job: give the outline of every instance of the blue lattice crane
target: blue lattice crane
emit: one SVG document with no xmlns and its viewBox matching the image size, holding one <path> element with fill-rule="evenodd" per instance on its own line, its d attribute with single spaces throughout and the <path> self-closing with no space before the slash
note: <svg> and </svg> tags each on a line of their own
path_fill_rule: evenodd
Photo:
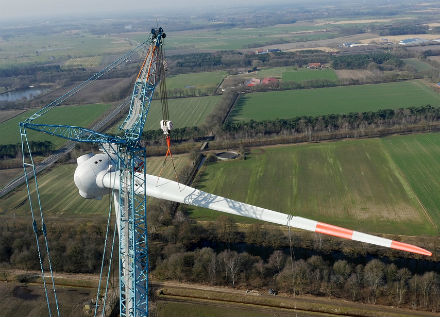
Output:
<svg viewBox="0 0 440 317">
<path fill-rule="evenodd" d="M 164 74 L 164 62 L 163 43 L 166 36 L 162 28 L 152 29 L 149 39 L 142 43 L 133 50 L 121 57 L 101 71 L 67 93 L 46 106 L 24 121 L 20 123 L 20 133 L 22 142 L 23 164 L 37 246 L 47 302 L 50 317 L 53 309 L 49 303 L 52 297 L 47 288 L 44 260 L 46 252 L 53 293 L 53 299 L 57 315 L 60 315 L 50 259 L 50 254 L 45 223 L 36 174 L 36 166 L 33 160 L 27 135 L 27 129 L 39 131 L 73 141 L 98 144 L 112 162 L 108 164 L 114 170 L 119 170 L 119 192 L 115 200 L 119 237 L 119 266 L 120 316 L 148 316 L 148 254 L 146 212 L 146 194 L 135 190 L 139 183 L 145 181 L 139 174 L 145 173 L 146 159 L 145 148 L 141 147 L 140 141 L 153 95 L 157 86 Z M 42 118 L 46 113 L 66 100 L 97 79 L 123 63 L 144 46 L 148 44 L 148 51 L 135 81 L 128 115 L 120 127 L 123 133 L 121 137 L 109 135 L 85 128 L 75 126 L 35 123 L 36 119 Z M 97 198 L 100 193 L 80 192 L 84 198 Z M 30 189 L 32 176 L 35 182 L 35 192 Z M 91 157 L 86 155 L 78 158 L 78 162 L 84 161 Z M 44 246 L 38 241 L 41 233 L 44 238 Z M 165 120 L 165 126 L 172 127 L 170 120 Z M 41 231 L 37 226 L 38 221 L 41 225 Z M 85 181 L 78 179 L 80 183 Z"/>
</svg>

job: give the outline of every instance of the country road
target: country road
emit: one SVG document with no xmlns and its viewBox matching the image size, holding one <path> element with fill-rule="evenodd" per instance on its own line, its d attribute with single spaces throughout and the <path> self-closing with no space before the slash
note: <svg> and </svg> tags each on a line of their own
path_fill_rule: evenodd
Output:
<svg viewBox="0 0 440 317">
<path fill-rule="evenodd" d="M 68 141 L 62 148 L 58 150 L 48 157 L 41 162 L 36 165 L 36 172 L 37 174 L 52 166 L 56 162 L 65 155 L 73 150 L 75 146 L 76 142 Z M 111 122 L 129 105 L 128 101 L 126 100 L 111 111 L 107 114 L 100 120 L 89 128 L 95 131 L 102 132 L 107 126 Z M 0 192 L 0 197 L 2 197 L 10 192 L 19 186 L 25 183 L 25 179 L 24 175 L 23 175 L 13 180 L 2 188 Z"/>
</svg>

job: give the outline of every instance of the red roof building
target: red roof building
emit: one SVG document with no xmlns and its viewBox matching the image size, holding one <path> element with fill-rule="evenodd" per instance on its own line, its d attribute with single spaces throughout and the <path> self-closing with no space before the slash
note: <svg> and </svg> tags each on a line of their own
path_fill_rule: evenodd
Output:
<svg viewBox="0 0 440 317">
<path fill-rule="evenodd" d="M 309 63 L 308 65 L 308 69 L 309 68 L 315 69 L 320 68 L 322 67 L 321 63 Z"/>
<path fill-rule="evenodd" d="M 246 84 L 248 87 L 252 87 L 260 84 L 260 79 L 254 78 L 249 79 L 246 83 Z"/>
<path fill-rule="evenodd" d="M 264 78 L 261 83 L 264 85 L 276 83 L 278 83 L 278 79 L 273 77 L 266 77 L 268 78 Z"/>
</svg>

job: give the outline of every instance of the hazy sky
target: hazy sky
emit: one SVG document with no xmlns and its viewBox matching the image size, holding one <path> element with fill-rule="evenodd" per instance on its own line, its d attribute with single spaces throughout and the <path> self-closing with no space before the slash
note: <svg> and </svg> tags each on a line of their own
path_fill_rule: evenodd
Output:
<svg viewBox="0 0 440 317">
<path fill-rule="evenodd" d="M 225 8 L 236 6 L 255 5 L 273 3 L 290 3 L 295 1 L 279 0 L 185 0 L 181 1 L 171 0 L 152 1 L 140 0 L 46 0 L 0 0 L 1 7 L 0 14 L 0 19 L 4 19 L 37 16 L 43 17 L 52 16 L 60 16 L 84 14 L 95 14 L 100 12 L 104 14 L 111 13 L 116 13 L 135 12 L 148 14 L 152 16 L 163 15 L 163 13 L 181 11 L 191 11 L 198 8 L 205 9 L 218 7 Z"/>
</svg>

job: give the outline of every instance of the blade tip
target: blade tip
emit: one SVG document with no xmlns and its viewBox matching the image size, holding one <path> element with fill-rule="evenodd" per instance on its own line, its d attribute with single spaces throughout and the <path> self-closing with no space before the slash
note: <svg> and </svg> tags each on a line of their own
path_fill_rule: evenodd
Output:
<svg viewBox="0 0 440 317">
<path fill-rule="evenodd" d="M 424 255 L 428 256 L 432 256 L 432 252 L 429 251 L 419 247 L 409 244 L 401 242 L 396 241 L 392 241 L 391 246 L 391 248 L 408 252 Z"/>
</svg>

